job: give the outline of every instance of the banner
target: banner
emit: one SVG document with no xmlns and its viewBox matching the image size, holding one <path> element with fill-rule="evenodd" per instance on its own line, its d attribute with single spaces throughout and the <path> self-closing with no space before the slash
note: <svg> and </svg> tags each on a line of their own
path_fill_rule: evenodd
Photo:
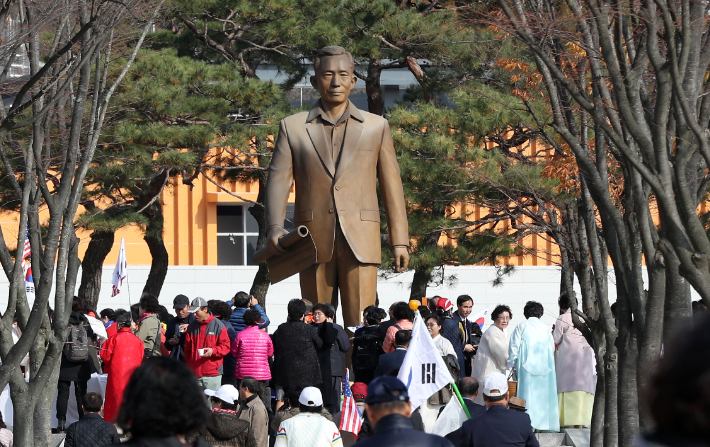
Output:
<svg viewBox="0 0 710 447">
<path fill-rule="evenodd" d="M 426 328 L 418 311 L 413 325 L 412 338 L 397 378 L 407 385 L 412 411 L 417 408 L 431 396 L 445 386 L 454 381 L 448 370 L 444 361 L 434 343 L 431 335 Z"/>
</svg>

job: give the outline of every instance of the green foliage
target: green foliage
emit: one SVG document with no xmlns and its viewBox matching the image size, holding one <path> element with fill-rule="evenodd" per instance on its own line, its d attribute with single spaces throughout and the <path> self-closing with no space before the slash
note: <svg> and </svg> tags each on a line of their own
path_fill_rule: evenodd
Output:
<svg viewBox="0 0 710 447">
<path fill-rule="evenodd" d="M 99 230 L 116 229 L 129 224 L 147 225 L 145 211 L 167 184 L 182 178 L 183 182 L 191 182 L 200 174 L 202 165 L 210 162 L 210 148 L 233 143 L 237 151 L 249 147 L 243 129 L 274 115 L 273 109 L 283 107 L 281 91 L 274 83 L 240 77 L 238 68 L 234 63 L 211 64 L 185 57 L 179 57 L 175 49 L 166 48 L 161 50 L 144 50 L 137 59 L 115 99 L 116 116 L 105 134 L 103 148 L 96 153 L 95 163 L 89 170 L 83 196 L 88 210 L 80 219 L 79 224 L 84 227 Z M 93 207 L 105 208 L 105 212 L 99 212 Z"/>
</svg>

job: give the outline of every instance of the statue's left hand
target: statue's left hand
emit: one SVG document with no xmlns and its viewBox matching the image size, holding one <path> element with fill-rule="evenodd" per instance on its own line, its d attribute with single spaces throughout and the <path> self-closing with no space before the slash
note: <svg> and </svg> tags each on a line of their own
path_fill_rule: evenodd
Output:
<svg viewBox="0 0 710 447">
<path fill-rule="evenodd" d="M 409 260 L 408 248 L 404 246 L 397 246 L 393 248 L 395 265 L 395 272 L 400 273 L 407 269 L 408 264 Z"/>
</svg>

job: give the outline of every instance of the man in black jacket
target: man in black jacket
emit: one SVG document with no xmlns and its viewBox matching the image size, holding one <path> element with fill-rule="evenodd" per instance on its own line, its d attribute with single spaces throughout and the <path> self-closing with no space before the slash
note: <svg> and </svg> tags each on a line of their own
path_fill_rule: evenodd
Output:
<svg viewBox="0 0 710 447">
<path fill-rule="evenodd" d="M 195 320 L 194 314 L 189 312 L 190 304 L 189 298 L 185 295 L 179 294 L 174 299 L 173 307 L 176 313 L 176 317 L 174 317 L 168 321 L 165 336 L 165 348 L 170 351 L 170 357 L 177 359 L 184 363 L 186 361 L 184 353 L 185 336 L 188 325 Z"/>
<path fill-rule="evenodd" d="M 467 318 L 471 313 L 473 306 L 473 299 L 468 295 L 462 295 L 457 298 L 457 310 L 452 316 L 454 321 L 458 323 L 463 336 L 464 369 L 461 370 L 461 375 L 467 377 L 471 375 L 471 361 L 477 350 L 482 334 L 480 327 L 475 323 L 468 320 Z"/>
<path fill-rule="evenodd" d="M 461 440 L 458 447 L 516 446 L 521 447 L 539 447 L 539 444 L 533 432 L 530 417 L 525 413 L 508 409 L 508 385 L 506 376 L 498 371 L 486 375 L 483 381 L 483 395 L 487 410 L 484 414 L 463 423 L 461 430 Z"/>
<path fill-rule="evenodd" d="M 377 446 L 400 447 L 453 447 L 450 441 L 438 436 L 421 432 L 414 429 L 410 419 L 411 407 L 406 386 L 398 378 L 385 376 L 376 378 L 368 385 L 368 394 L 365 400 L 366 413 L 370 422 L 374 427 L 375 435 L 357 443 L 357 447 L 373 447 Z"/>
<path fill-rule="evenodd" d="M 411 340 L 411 330 L 400 330 L 395 335 L 395 349 L 393 352 L 380 356 L 378 364 L 374 374 L 376 378 L 387 374 L 394 370 L 398 370 L 401 366 L 405 357 L 409 343 Z"/>
<path fill-rule="evenodd" d="M 104 421 L 100 414 L 103 409 L 103 402 L 101 396 L 96 393 L 86 393 L 82 400 L 82 404 L 84 415 L 80 420 L 72 424 L 68 427 L 64 444 L 67 447 L 99 447 L 111 445 L 120 442 L 120 438 L 114 425 L 108 422 Z"/>
</svg>

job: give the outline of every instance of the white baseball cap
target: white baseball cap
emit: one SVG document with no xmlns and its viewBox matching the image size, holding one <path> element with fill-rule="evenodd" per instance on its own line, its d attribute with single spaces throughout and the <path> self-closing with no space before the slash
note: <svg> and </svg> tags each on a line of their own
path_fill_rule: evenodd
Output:
<svg viewBox="0 0 710 447">
<path fill-rule="evenodd" d="M 207 396 L 215 397 L 229 404 L 234 404 L 239 398 L 239 392 L 233 385 L 227 384 L 228 385 L 223 385 L 215 391 L 209 389 L 205 389 L 204 392 Z"/>
<path fill-rule="evenodd" d="M 508 384 L 507 379 L 505 375 L 499 372 L 492 372 L 484 377 L 483 382 L 483 394 L 490 397 L 495 397 L 502 396 L 506 394 L 508 390 Z"/>
<path fill-rule="evenodd" d="M 315 387 L 305 387 L 302 391 L 298 399 L 299 403 L 305 406 L 314 407 L 322 406 L 323 402 L 321 393 L 319 389 Z"/>
</svg>

